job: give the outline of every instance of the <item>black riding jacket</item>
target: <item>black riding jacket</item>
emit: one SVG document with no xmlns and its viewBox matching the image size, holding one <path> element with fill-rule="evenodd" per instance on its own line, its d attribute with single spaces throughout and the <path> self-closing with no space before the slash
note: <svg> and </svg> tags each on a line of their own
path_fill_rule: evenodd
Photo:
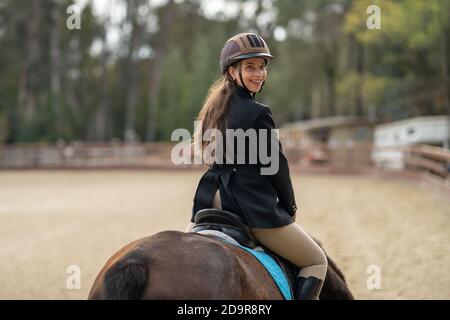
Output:
<svg viewBox="0 0 450 320">
<path fill-rule="evenodd" d="M 250 228 L 261 228 L 266 229 L 280 227 L 292 223 L 297 208 L 287 160 L 283 153 L 281 144 L 277 138 L 271 141 L 270 136 L 271 129 L 275 129 L 271 111 L 269 107 L 255 101 L 247 90 L 239 86 L 234 86 L 227 115 L 227 129 L 241 129 L 245 131 L 252 128 L 258 133 L 260 129 L 265 129 L 267 145 L 266 150 L 274 150 L 278 153 L 279 169 L 274 175 L 261 175 L 261 168 L 271 166 L 261 162 L 259 156 L 256 164 L 249 163 L 248 151 L 251 139 L 246 139 L 245 150 L 245 164 L 238 164 L 236 158 L 239 151 L 235 142 L 234 164 L 214 164 L 201 178 L 195 195 L 191 221 L 194 222 L 195 213 L 204 208 L 212 208 L 213 197 L 218 187 L 220 191 L 222 209 L 234 213 L 243 218 Z M 259 150 L 261 136 L 257 135 L 256 149 Z"/>
</svg>

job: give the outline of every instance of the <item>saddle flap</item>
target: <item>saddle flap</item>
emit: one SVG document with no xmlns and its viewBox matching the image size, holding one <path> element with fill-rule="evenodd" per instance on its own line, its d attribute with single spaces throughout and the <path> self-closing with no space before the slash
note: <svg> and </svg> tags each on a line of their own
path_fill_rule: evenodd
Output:
<svg viewBox="0 0 450 320">
<path fill-rule="evenodd" d="M 227 234 L 237 241 L 242 245 L 252 248 L 256 246 L 257 240 L 251 232 L 250 229 L 240 217 L 228 211 L 214 208 L 204 209 L 197 212 L 194 219 L 196 226 L 200 226 L 217 230 L 219 230 Z"/>
</svg>

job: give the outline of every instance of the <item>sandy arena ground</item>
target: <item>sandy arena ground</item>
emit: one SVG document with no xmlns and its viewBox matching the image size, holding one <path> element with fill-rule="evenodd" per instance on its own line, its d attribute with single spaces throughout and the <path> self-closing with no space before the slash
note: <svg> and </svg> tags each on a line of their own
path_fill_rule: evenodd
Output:
<svg viewBox="0 0 450 320">
<path fill-rule="evenodd" d="M 86 299 L 93 280 L 107 259 L 122 246 L 131 241 L 164 230 L 184 230 L 190 217 L 192 200 L 201 172 L 193 171 L 2 171 L 0 177 L 0 299 Z M 325 249 L 343 271 L 357 299 L 450 299 L 450 198 L 432 189 L 429 185 L 415 181 L 402 181 L 363 176 L 325 175 L 293 175 L 293 181 L 301 213 L 297 219 L 311 234 L 322 241 Z M 81 271 L 81 289 L 69 289 L 67 267 L 77 264 Z M 369 288 L 367 283 L 376 285 L 374 269 L 380 270 L 380 288 Z"/>
</svg>

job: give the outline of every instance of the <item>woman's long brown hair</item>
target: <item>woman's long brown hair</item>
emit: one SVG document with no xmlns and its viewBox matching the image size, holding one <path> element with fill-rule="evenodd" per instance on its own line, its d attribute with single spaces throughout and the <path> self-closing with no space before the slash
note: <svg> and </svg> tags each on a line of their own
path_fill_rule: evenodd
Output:
<svg viewBox="0 0 450 320">
<path fill-rule="evenodd" d="M 215 81 L 209 89 L 208 93 L 203 103 L 203 105 L 197 117 L 198 125 L 193 137 L 193 143 L 198 144 L 197 148 L 201 146 L 202 151 L 209 142 L 210 141 L 203 141 L 203 137 L 206 130 L 211 129 L 218 129 L 222 133 L 222 137 L 225 138 L 226 122 L 226 115 L 229 108 L 229 101 L 233 84 L 226 73 Z"/>
</svg>

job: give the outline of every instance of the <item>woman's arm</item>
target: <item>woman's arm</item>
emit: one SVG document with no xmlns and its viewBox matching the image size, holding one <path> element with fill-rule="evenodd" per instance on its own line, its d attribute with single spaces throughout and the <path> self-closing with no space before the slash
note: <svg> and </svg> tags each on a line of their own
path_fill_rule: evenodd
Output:
<svg viewBox="0 0 450 320">
<path fill-rule="evenodd" d="M 288 161 L 283 153 L 281 144 L 278 138 L 273 142 L 271 138 L 271 130 L 275 129 L 275 125 L 270 108 L 264 107 L 257 117 L 254 124 L 256 129 L 267 129 L 265 130 L 267 145 L 267 152 L 278 152 L 278 158 L 279 164 L 278 171 L 272 175 L 268 175 L 276 191 L 281 204 L 288 212 L 292 217 L 296 212 L 297 208 L 289 170 Z M 258 151 L 259 149 L 259 141 L 260 137 L 258 137 Z"/>
</svg>

